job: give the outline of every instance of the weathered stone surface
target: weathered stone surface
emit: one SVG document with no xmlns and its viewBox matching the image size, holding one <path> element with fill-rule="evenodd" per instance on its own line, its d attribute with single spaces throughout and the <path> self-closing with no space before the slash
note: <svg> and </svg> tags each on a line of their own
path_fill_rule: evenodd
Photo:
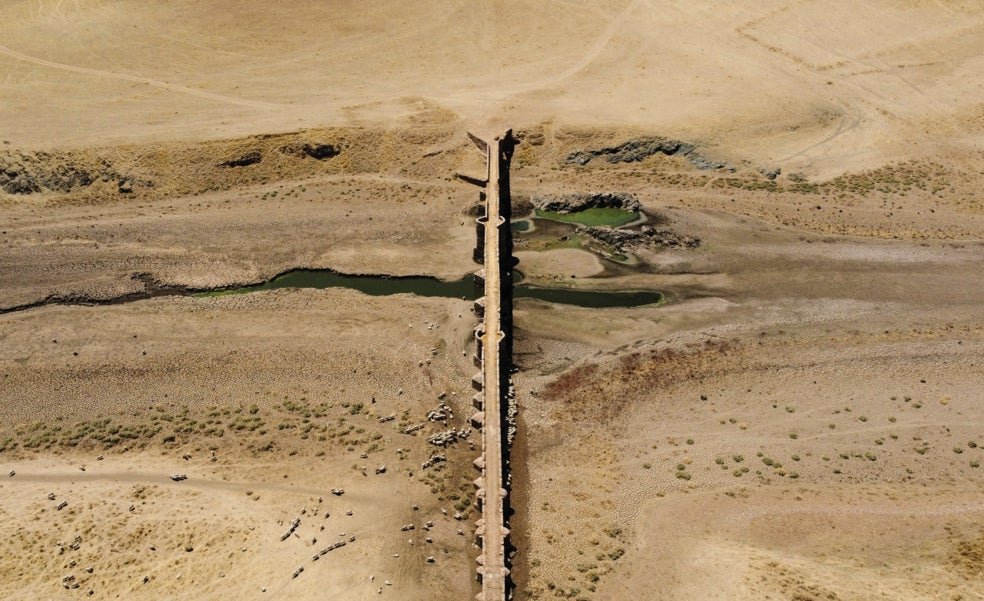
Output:
<svg viewBox="0 0 984 601">
<path fill-rule="evenodd" d="M 9 168 L 0 172 L 0 186 L 7 194 L 18 194 L 22 195 L 40 192 L 41 188 L 36 179 L 28 173 Z"/>
<path fill-rule="evenodd" d="M 568 155 L 565 162 L 569 164 L 587 165 L 593 158 L 600 157 L 610 163 L 637 162 L 660 153 L 670 156 L 679 155 L 685 158 L 698 169 L 704 170 L 730 168 L 725 162 L 713 161 L 708 158 L 697 150 L 695 145 L 691 143 L 659 137 L 640 137 L 625 142 L 616 146 L 575 151 Z"/>
<path fill-rule="evenodd" d="M 342 150 L 334 145 L 325 143 L 295 143 L 281 147 L 280 151 L 286 154 L 303 158 L 308 157 L 320 160 L 325 160 L 336 156 L 340 154 Z"/>
<path fill-rule="evenodd" d="M 638 211 L 642 209 L 638 200 L 634 195 L 627 193 L 573 193 L 560 195 L 543 194 L 531 196 L 531 201 L 534 207 L 541 210 L 564 214 L 592 208 L 616 208 L 628 211 Z"/>
<path fill-rule="evenodd" d="M 524 143 L 534 146 L 538 146 L 543 145 L 545 141 L 545 137 L 543 133 L 536 131 L 528 131 L 522 130 L 517 133 L 517 137 Z"/>
<path fill-rule="evenodd" d="M 782 172 L 781 168 L 777 167 L 770 170 L 765 168 L 761 168 L 757 171 L 761 174 L 770 180 L 775 180 Z"/>
<path fill-rule="evenodd" d="M 695 248 L 700 246 L 701 242 L 699 238 L 680 235 L 668 230 L 657 230 L 648 226 L 644 226 L 638 230 L 626 229 L 618 229 L 607 226 L 580 227 L 582 232 L 599 241 L 619 251 L 645 246 L 671 248 Z"/>
<path fill-rule="evenodd" d="M 243 167 L 258 163 L 262 161 L 262 153 L 258 150 L 254 150 L 245 153 L 240 156 L 219 163 L 220 166 L 225 167 Z"/>
<path fill-rule="evenodd" d="M 0 189 L 9 194 L 24 195 L 47 191 L 60 192 L 68 192 L 74 189 L 90 187 L 96 181 L 123 180 L 127 177 L 119 174 L 107 160 L 92 161 L 84 164 L 70 156 L 57 153 L 41 152 L 31 153 L 15 152 L 0 156 Z"/>
</svg>

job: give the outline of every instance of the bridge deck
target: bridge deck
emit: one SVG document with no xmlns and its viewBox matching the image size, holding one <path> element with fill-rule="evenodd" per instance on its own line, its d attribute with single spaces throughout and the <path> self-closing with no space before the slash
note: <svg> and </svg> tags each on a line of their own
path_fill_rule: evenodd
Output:
<svg viewBox="0 0 984 601">
<path fill-rule="evenodd" d="M 502 439 L 502 413 L 500 373 L 500 343 L 505 335 L 501 328 L 501 285 L 500 228 L 509 226 L 501 216 L 500 182 L 500 139 L 488 143 L 488 178 L 486 188 L 486 222 L 484 230 L 485 304 L 485 323 L 482 348 L 482 366 L 484 379 L 483 400 L 484 419 L 483 432 L 483 454 L 484 458 L 483 483 L 484 494 L 482 518 L 480 529 L 482 544 L 479 571 L 482 576 L 482 594 L 478 597 L 484 601 L 505 601 L 506 574 L 504 539 L 508 532 L 504 525 L 503 505 L 506 493 L 503 480 Z"/>
</svg>

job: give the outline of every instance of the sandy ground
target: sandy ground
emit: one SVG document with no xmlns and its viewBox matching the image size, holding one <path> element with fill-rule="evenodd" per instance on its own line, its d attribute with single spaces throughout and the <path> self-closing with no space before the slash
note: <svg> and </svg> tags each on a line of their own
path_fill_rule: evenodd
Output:
<svg viewBox="0 0 984 601">
<path fill-rule="evenodd" d="M 153 598 L 194 593 L 197 598 L 259 597 L 306 598 L 327 593 L 352 598 L 376 598 L 380 587 L 399 598 L 433 598 L 439 582 L 446 598 L 461 598 L 474 586 L 459 566 L 472 562 L 471 537 L 457 534 L 472 492 L 469 441 L 445 452 L 422 441 L 429 434 L 464 425 L 467 415 L 430 423 L 426 415 L 445 393 L 450 404 L 467 407 L 471 366 L 460 350 L 472 331 L 468 302 L 395 298 L 368 300 L 351 291 L 273 292 L 198 299 L 159 299 L 109 307 L 49 307 L 8 315 L 4 323 L 4 463 L 3 498 L 5 598 L 35 598 L 93 591 L 101 597 Z M 420 465 L 439 450 L 451 460 L 424 470 Z M 355 540 L 312 561 L 320 549 L 354 536 Z M 286 542 L 279 539 L 296 516 L 302 523 Z M 71 574 L 81 587 L 63 592 L 63 579 Z M 418 423 L 426 426 L 411 435 L 403 430 Z M 188 480 L 171 482 L 170 474 L 187 474 Z"/>
<path fill-rule="evenodd" d="M 428 120 L 436 114 L 454 114 L 470 127 L 528 126 L 547 120 L 563 123 L 642 127 L 668 135 L 701 138 L 761 162 L 826 174 L 957 148 L 979 148 L 982 131 L 980 92 L 980 6 L 971 1 L 877 1 L 861 7 L 810 0 L 793 4 L 777 0 L 752 4 L 735 0 L 705 4 L 625 0 L 586 3 L 554 1 L 529 6 L 497 1 L 476 8 L 471 2 L 398 2 L 372 8 L 350 2 L 328 5 L 311 0 L 287 4 L 177 1 L 148 7 L 137 0 L 109 3 L 18 0 L 8 3 L 0 32 L 5 104 L 0 130 L 13 145 L 30 147 L 130 143 L 136 140 L 232 137 L 315 126 Z"/>
<path fill-rule="evenodd" d="M 343 290 L 289 290 L 205 298 L 168 296 L 110 305 L 90 305 L 130 294 L 257 282 L 294 267 L 456 279 L 472 270 L 474 188 L 452 180 L 454 171 L 481 174 L 482 162 L 463 134 L 514 127 L 522 140 L 514 158 L 514 193 L 631 192 L 639 197 L 654 227 L 701 239 L 698 249 L 639 249 L 630 268 L 569 246 L 517 249 L 524 275 L 533 283 L 603 289 L 656 288 L 668 298 L 660 307 L 596 310 L 522 300 L 516 304 L 515 388 L 522 412 L 512 474 L 515 594 L 525 599 L 976 599 L 984 597 L 981 383 L 984 373 L 980 262 L 984 253 L 982 51 L 984 12 L 976 2 L 878 0 L 861 6 L 824 2 L 671 2 L 413 3 L 93 2 L 7 1 L 0 31 L 0 183 L 29 165 L 45 184 L 32 194 L 0 193 L 0 596 L 13 599 L 126 598 L 464 598 L 477 592 L 470 508 L 474 452 L 465 438 L 444 451 L 425 442 L 434 432 L 468 426 L 473 315 L 464 300 L 405 297 L 374 298 Z M 653 135 L 693 142 L 704 156 L 733 168 L 701 171 L 680 157 L 653 156 L 634 163 L 569 165 L 567 154 Z M 455 416 L 446 422 L 425 419 L 444 393 Z M 420 468 L 436 452 L 449 461 Z M 320 548 L 355 539 L 314 559 Z"/>
<path fill-rule="evenodd" d="M 844 238 L 810 242 L 790 232 L 716 214 L 668 211 L 703 239 L 702 249 L 672 253 L 706 275 L 664 277 L 663 289 L 689 299 L 652 309 L 564 310 L 525 301 L 518 306 L 517 389 L 527 430 L 526 515 L 531 561 L 527 595 L 546 598 L 554 595 L 622 598 L 642 592 L 659 599 L 732 598 L 820 599 L 975 598 L 981 595 L 979 554 L 966 561 L 960 549 L 979 544 L 981 498 L 979 392 L 984 350 L 978 300 L 982 283 L 975 266 L 981 247 L 955 248 L 945 243 L 878 242 Z M 801 524 L 792 495 L 820 495 L 823 511 Z M 833 523 L 852 533 L 863 527 L 878 545 L 859 535 L 833 548 L 824 537 Z M 759 540 L 761 525 L 746 516 L 790 513 L 794 516 L 773 525 L 768 545 Z M 847 566 L 866 566 L 891 545 L 898 547 L 882 566 L 846 576 Z M 901 530 L 892 525 L 894 515 L 906 516 L 914 525 Z M 957 507 L 943 512 L 952 528 L 941 529 L 940 506 Z M 873 525 L 871 515 L 887 517 Z"/>
</svg>

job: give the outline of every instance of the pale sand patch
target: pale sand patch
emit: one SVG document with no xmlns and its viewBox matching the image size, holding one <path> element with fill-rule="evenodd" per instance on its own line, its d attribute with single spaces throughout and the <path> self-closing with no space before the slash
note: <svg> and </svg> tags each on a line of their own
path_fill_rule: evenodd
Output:
<svg viewBox="0 0 984 601">
<path fill-rule="evenodd" d="M 531 560 L 526 587 L 529 598 L 549 598 L 554 594 L 608 598 L 780 598 L 833 592 L 849 600 L 853 591 L 883 590 L 890 598 L 935 597 L 934 584 L 974 599 L 981 592 L 976 580 L 945 574 L 950 551 L 979 535 L 966 528 L 944 548 L 941 535 L 920 507 L 910 510 L 920 541 L 891 528 L 893 520 L 869 521 L 880 548 L 918 546 L 919 552 L 891 555 L 849 540 L 838 554 L 823 539 L 828 524 L 819 518 L 773 520 L 773 538 L 802 541 L 801 554 L 827 557 L 807 561 L 778 543 L 766 553 L 747 540 L 722 535 L 714 515 L 722 510 L 726 533 L 730 498 L 780 486 L 843 495 L 845 507 L 863 507 L 870 489 L 883 501 L 871 512 L 907 512 L 906 500 L 926 493 L 941 506 L 960 503 L 982 479 L 978 381 L 984 371 L 982 334 L 973 297 L 982 293 L 970 259 L 979 249 L 891 242 L 857 245 L 849 239 L 833 239 L 817 248 L 788 232 L 759 229 L 760 223 L 689 213 L 685 221 L 706 243 L 696 251 L 675 254 L 708 273 L 669 291 L 714 293 L 711 297 L 684 301 L 654 310 L 563 311 L 531 304 L 517 311 L 517 357 L 523 368 L 514 378 L 522 418 L 529 431 L 526 457 L 525 512 L 520 514 Z M 662 501 L 692 513 L 668 512 L 664 532 L 649 528 Z M 887 566 L 844 572 L 860 557 L 874 566 L 881 554 Z M 954 523 L 973 525 L 981 513 L 977 510 Z M 675 556 L 677 531 L 682 545 L 695 543 Z"/>
<path fill-rule="evenodd" d="M 730 498 L 718 492 L 705 492 L 649 501 L 641 512 L 636 542 L 628 553 L 631 558 L 606 579 L 596 598 L 617 599 L 647 591 L 649 598 L 665 600 L 686 599 L 878 599 L 971 599 L 980 596 L 981 549 L 984 542 L 984 499 L 975 487 L 915 487 L 903 491 L 894 486 L 874 484 L 856 487 L 768 487 L 745 490 Z"/>
<path fill-rule="evenodd" d="M 459 564 L 470 562 L 471 552 L 464 537 L 454 535 L 459 523 L 441 513 L 422 484 L 406 476 L 406 467 L 393 456 L 389 474 L 361 477 L 343 457 L 254 458 L 229 456 L 223 447 L 217 463 L 209 463 L 209 452 L 188 450 L 193 456 L 187 462 L 177 454 L 107 452 L 104 460 L 76 453 L 3 463 L 17 474 L 0 482 L 4 581 L 0 588 L 6 598 L 35 598 L 71 594 L 151 599 L 191 595 L 197 599 L 263 598 L 267 596 L 311 599 L 334 595 L 360 599 L 378 598 L 377 589 L 400 598 L 431 599 L 439 588 L 468 596 L 470 587 Z M 400 532 L 404 523 L 436 522 L 430 532 Z M 347 544 L 321 555 L 318 551 L 343 541 Z M 173 482 L 168 474 L 187 474 L 187 481 Z M 345 488 L 344 496 L 333 496 L 331 488 Z M 429 554 L 439 562 L 432 566 L 424 562 Z M 408 545 L 408 538 L 419 539 L 419 545 Z M 300 526 L 290 531 L 295 518 Z M 424 542 L 426 533 L 435 543 Z"/>
<path fill-rule="evenodd" d="M 517 267 L 524 275 L 532 281 L 554 274 L 564 274 L 568 279 L 592 277 L 601 273 L 605 270 L 601 259 L 592 253 L 584 250 L 568 248 L 543 251 L 520 252 L 514 253 L 520 262 Z"/>
<path fill-rule="evenodd" d="M 547 121 L 613 127 L 625 126 L 708 141 L 720 153 L 826 176 L 915 154 L 928 157 L 950 148 L 981 148 L 966 126 L 978 129 L 981 9 L 976 3 L 900 3 L 882 0 L 857 7 L 810 0 L 792 5 L 774 0 L 753 6 L 736 0 L 715 3 L 713 11 L 700 4 L 667 7 L 642 0 L 479 7 L 466 3 L 400 1 L 376 7 L 301 1 L 272 9 L 262 2 L 175 2 L 159 5 L 130 0 L 110 5 L 14 2 L 0 27 L 0 63 L 7 74 L 0 87 L 7 102 L 0 128 L 17 145 L 46 147 L 159 140 L 215 138 L 327 125 L 410 124 L 424 127 L 458 117 L 483 132 Z"/>
<path fill-rule="evenodd" d="M 282 594 L 293 599 L 322 598 L 326 593 L 361 599 L 379 598 L 377 591 L 407 599 L 460 598 L 475 595 L 474 554 L 469 536 L 474 452 L 465 439 L 445 450 L 426 443 L 432 433 L 465 426 L 469 409 L 471 362 L 461 353 L 473 330 L 469 303 L 454 299 L 376 298 L 345 290 L 279 290 L 211 298 L 164 298 L 106 307 L 46 307 L 0 316 L 2 374 L 0 480 L 1 595 L 6 598 L 56 597 L 64 592 L 62 579 L 72 574 L 80 594 L 155 599 L 187 595 L 214 600 Z M 426 421 L 442 393 L 457 415 L 449 423 Z M 356 540 L 313 561 L 319 549 L 354 536 Z M 420 465 L 439 450 L 450 460 L 425 470 Z M 302 524 L 285 542 L 279 539 L 296 516 Z M 412 435 L 403 432 L 411 423 L 426 426 Z M 187 474 L 187 481 L 172 482 L 170 474 Z"/>
</svg>

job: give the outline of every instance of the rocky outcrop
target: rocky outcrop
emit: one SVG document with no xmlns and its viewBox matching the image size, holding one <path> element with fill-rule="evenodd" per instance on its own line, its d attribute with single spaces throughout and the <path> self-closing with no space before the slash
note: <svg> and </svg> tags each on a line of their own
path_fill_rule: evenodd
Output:
<svg viewBox="0 0 984 601">
<path fill-rule="evenodd" d="M 546 140 L 544 134 L 539 131 L 521 130 L 517 132 L 517 138 L 523 143 L 533 146 L 540 146 L 544 144 Z"/>
<path fill-rule="evenodd" d="M 641 211 L 641 206 L 638 200 L 634 195 L 627 193 L 574 193 L 558 195 L 544 194 L 531 196 L 531 201 L 534 207 L 541 210 L 562 214 L 586 210 L 592 208 L 615 208 L 627 211 Z"/>
<path fill-rule="evenodd" d="M 306 130 L 301 132 L 252 136 L 238 139 L 195 143 L 174 142 L 99 148 L 57 148 L 41 150 L 26 149 L 0 145 L 0 196 L 57 193 L 90 198 L 141 197 L 151 194 L 189 194 L 228 189 L 323 172 L 333 158 L 348 151 L 353 138 L 334 139 L 330 136 L 343 135 L 335 131 Z M 371 136 L 362 140 L 361 151 L 371 150 Z"/>
<path fill-rule="evenodd" d="M 341 150 L 335 146 L 331 144 L 318 143 L 314 144 L 306 143 L 295 143 L 281 147 L 279 150 L 285 154 L 301 157 L 308 157 L 320 160 L 325 160 L 331 158 L 340 154 Z"/>
<path fill-rule="evenodd" d="M 0 168 L 0 189 L 9 194 L 25 195 L 40 192 L 41 188 L 38 182 L 28 171 L 9 166 Z"/>
<path fill-rule="evenodd" d="M 219 163 L 220 167 L 243 167 L 256 164 L 262 161 L 262 153 L 256 149 L 245 153 L 239 156 Z"/>
<path fill-rule="evenodd" d="M 612 146 L 594 150 L 581 150 L 570 153 L 564 161 L 569 164 L 585 165 L 598 156 L 611 164 L 626 162 L 637 162 L 657 154 L 662 154 L 670 156 L 681 156 L 686 159 L 697 168 L 703 170 L 731 168 L 726 162 L 713 161 L 697 150 L 696 146 L 691 143 L 659 137 L 640 137 L 625 142 L 616 146 Z"/>
<path fill-rule="evenodd" d="M 657 246 L 667 248 L 694 248 L 699 247 L 701 242 L 699 238 L 679 235 L 667 230 L 658 230 L 644 225 L 640 230 L 618 229 L 607 226 L 593 226 L 591 227 L 583 227 L 580 231 L 620 252 L 643 246 Z"/>
<path fill-rule="evenodd" d="M 100 180 L 104 182 L 129 180 L 132 187 L 132 179 L 118 173 L 108 161 L 101 160 L 84 164 L 75 160 L 69 156 L 46 152 L 28 153 L 18 152 L 0 156 L 0 189 L 9 194 L 26 195 L 45 191 L 62 192 L 69 192 L 75 189 L 88 187 Z"/>
<path fill-rule="evenodd" d="M 762 168 L 758 169 L 758 172 L 770 180 L 775 180 L 782 172 L 781 168 L 777 167 L 770 169 Z"/>
</svg>

